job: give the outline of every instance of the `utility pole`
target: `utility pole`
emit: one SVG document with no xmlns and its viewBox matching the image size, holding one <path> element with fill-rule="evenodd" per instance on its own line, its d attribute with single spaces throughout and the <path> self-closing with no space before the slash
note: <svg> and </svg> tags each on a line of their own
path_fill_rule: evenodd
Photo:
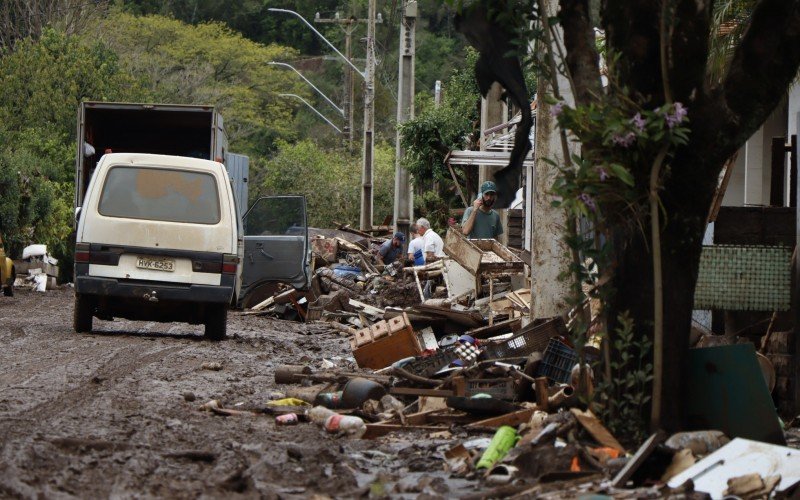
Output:
<svg viewBox="0 0 800 500">
<path fill-rule="evenodd" d="M 345 89 L 343 107 L 345 118 L 347 122 L 345 132 L 348 139 L 348 147 L 352 152 L 354 135 L 354 115 L 353 111 L 354 95 L 354 87 L 353 70 L 349 66 L 345 68 Z M 367 20 L 351 17 L 342 19 L 337 12 L 334 18 L 322 18 L 317 15 L 314 20 L 315 23 L 328 24 L 336 24 L 340 25 L 344 32 L 345 38 L 345 56 L 348 60 L 352 60 L 352 35 L 358 24 Z"/>
<path fill-rule="evenodd" d="M 373 229 L 373 170 L 374 148 L 374 83 L 375 61 L 375 34 L 376 0 L 369 0 L 367 27 L 367 37 L 364 100 L 364 123 L 363 156 L 360 227 L 361 231 L 369 231 Z"/>
<path fill-rule="evenodd" d="M 416 0 L 405 1 L 401 23 L 399 52 L 397 121 L 398 129 L 396 136 L 396 165 L 394 207 L 394 219 L 396 230 L 408 236 L 412 215 L 412 197 L 411 182 L 409 172 L 402 165 L 404 152 L 401 146 L 399 125 L 414 117 L 413 97 L 414 93 L 415 32 L 417 13 L 417 4 Z"/>
</svg>

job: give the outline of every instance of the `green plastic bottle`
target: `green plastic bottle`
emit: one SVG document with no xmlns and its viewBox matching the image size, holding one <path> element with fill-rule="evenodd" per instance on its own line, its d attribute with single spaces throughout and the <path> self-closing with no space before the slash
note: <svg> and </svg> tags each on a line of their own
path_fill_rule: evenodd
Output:
<svg viewBox="0 0 800 500">
<path fill-rule="evenodd" d="M 481 457 L 476 466 L 477 469 L 486 469 L 490 468 L 507 454 L 510 449 L 514 447 L 519 439 L 516 429 L 510 426 L 501 426 L 496 432 L 489 445 Z"/>
</svg>

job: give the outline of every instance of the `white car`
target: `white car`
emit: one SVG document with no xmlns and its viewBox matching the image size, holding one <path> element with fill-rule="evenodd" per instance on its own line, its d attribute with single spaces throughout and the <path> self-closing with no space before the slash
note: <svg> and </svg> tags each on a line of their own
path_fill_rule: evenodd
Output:
<svg viewBox="0 0 800 500">
<path fill-rule="evenodd" d="M 229 178 L 224 165 L 217 162 L 193 158 L 150 154 L 116 153 L 102 156 L 92 176 L 79 215 L 75 252 L 75 297 L 74 328 L 76 332 L 91 332 L 93 317 L 110 320 L 114 317 L 152 321 L 178 321 L 205 325 L 205 337 L 218 341 L 226 336 L 227 307 L 234 301 L 241 282 L 241 264 L 244 248 L 241 224 Z"/>
</svg>

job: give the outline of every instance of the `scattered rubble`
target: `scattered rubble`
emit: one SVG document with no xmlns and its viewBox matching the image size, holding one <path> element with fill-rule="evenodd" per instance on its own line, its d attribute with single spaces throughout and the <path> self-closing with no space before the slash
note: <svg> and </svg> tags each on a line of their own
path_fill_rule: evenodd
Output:
<svg viewBox="0 0 800 500">
<path fill-rule="evenodd" d="M 703 463 L 703 457 L 724 450 L 729 439 L 720 431 L 703 431 L 666 436 L 656 432 L 638 450 L 627 450 L 587 406 L 595 387 L 591 366 L 578 361 L 598 359 L 600 342 L 593 338 L 580 353 L 569 341 L 564 317 L 530 320 L 530 289 L 527 265 L 510 250 L 494 240 L 469 240 L 449 229 L 444 250 L 448 257 L 417 265 L 410 261 L 380 265 L 371 252 L 383 240 L 366 236 L 360 245 L 337 237 L 317 237 L 312 244 L 315 266 L 312 290 L 306 295 L 292 289 L 282 290 L 248 312 L 323 324 L 349 339 L 355 370 L 331 366 L 317 372 L 307 365 L 282 365 L 275 369 L 275 382 L 287 386 L 285 393 L 296 399 L 289 403 L 268 405 L 259 411 L 276 416 L 276 425 L 290 425 L 309 420 L 333 435 L 372 440 L 403 432 L 451 442 L 441 453 L 441 467 L 453 477 L 481 481 L 487 489 L 480 497 L 523 495 L 549 497 L 556 491 L 591 492 L 619 495 L 623 489 L 637 488 L 642 496 L 690 495 L 692 488 L 680 479 Z M 784 484 L 776 471 L 730 479 L 724 494 L 765 495 L 779 487 L 784 492 L 799 481 Z"/>
</svg>

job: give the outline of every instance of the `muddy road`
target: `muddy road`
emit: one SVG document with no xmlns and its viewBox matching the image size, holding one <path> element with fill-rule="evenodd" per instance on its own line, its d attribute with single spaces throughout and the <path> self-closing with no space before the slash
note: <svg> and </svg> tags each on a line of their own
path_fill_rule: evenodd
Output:
<svg viewBox="0 0 800 500">
<path fill-rule="evenodd" d="M 230 313 L 227 340 L 217 343 L 202 340 L 202 326 L 123 321 L 106 322 L 95 319 L 94 334 L 75 334 L 72 330 L 73 291 L 66 288 L 41 294 L 18 289 L 15 297 L 0 298 L 0 497 L 27 498 L 171 497 L 307 498 L 312 496 L 351 497 L 387 494 L 394 496 L 456 496 L 475 492 L 477 484 L 449 479 L 442 471 L 442 452 L 454 444 L 452 439 L 430 439 L 410 433 L 385 437 L 375 441 L 353 440 L 326 435 L 312 423 L 278 428 L 270 416 L 224 417 L 197 410 L 202 403 L 215 398 L 230 408 L 263 406 L 277 389 L 273 378 L 275 366 L 287 363 L 306 363 L 319 370 L 325 357 L 348 369 L 350 350 L 346 339 L 323 327 Z M 218 372 L 202 368 L 208 361 L 222 364 Z"/>
</svg>

